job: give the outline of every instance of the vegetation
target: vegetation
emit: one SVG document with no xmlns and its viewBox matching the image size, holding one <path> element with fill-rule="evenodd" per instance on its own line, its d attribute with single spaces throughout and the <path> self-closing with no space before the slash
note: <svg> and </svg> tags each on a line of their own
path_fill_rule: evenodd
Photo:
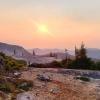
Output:
<svg viewBox="0 0 100 100">
<path fill-rule="evenodd" d="M 26 66 L 27 65 L 25 61 L 21 60 L 17 60 L 11 57 L 5 55 L 4 53 L 0 52 L 0 67 L 2 67 L 3 72 L 5 70 L 6 71 L 19 70 Z M 4 70 L 3 71 L 3 69 L 4 69 Z"/>
<path fill-rule="evenodd" d="M 82 44 L 80 49 L 77 49 L 75 46 L 75 60 L 74 60 L 69 64 L 69 68 L 80 69 L 91 69 L 95 64 L 91 59 L 87 57 L 86 50 L 84 46 L 84 44 Z"/>
<path fill-rule="evenodd" d="M 34 49 L 33 52 L 33 56 L 35 56 L 36 55 Z"/>
<path fill-rule="evenodd" d="M 21 80 L 19 80 L 15 83 L 17 88 L 27 91 L 32 87 L 33 87 L 33 82 L 31 81 Z"/>
<path fill-rule="evenodd" d="M 81 77 L 77 77 L 74 79 L 78 79 L 83 81 L 88 82 L 91 80 L 87 77 L 79 76 Z"/>
<path fill-rule="evenodd" d="M 9 93 L 13 92 L 14 89 L 15 91 L 15 87 L 12 83 L 8 82 L 3 82 L 5 83 L 0 82 L 0 91 L 2 91 L 6 93 Z"/>
<path fill-rule="evenodd" d="M 75 59 L 73 60 L 67 65 L 66 66 L 71 69 L 82 69 L 95 70 L 100 70 L 100 62 L 99 61 L 97 62 L 93 61 L 92 59 L 87 56 L 87 53 L 84 45 L 83 42 L 80 49 L 77 49 L 75 46 Z"/>
<path fill-rule="evenodd" d="M 19 93 L 18 92 L 26 91 L 30 90 L 31 87 L 33 87 L 33 82 L 32 81 L 28 81 L 20 79 L 10 79 L 5 82 L 5 81 L 2 77 L 0 80 L 0 91 L 7 93 L 17 93 L 15 92 Z"/>
<path fill-rule="evenodd" d="M 30 90 L 33 86 L 33 82 L 32 81 L 22 80 L 24 79 L 19 79 L 16 77 L 14 77 L 14 73 L 12 72 L 16 72 L 19 73 L 16 71 L 22 70 L 27 64 L 25 61 L 21 60 L 17 60 L 11 57 L 5 55 L 4 53 L 0 52 L 0 91 L 2 91 L 5 95 L 5 93 L 7 94 L 11 93 L 13 97 L 12 96 L 11 100 L 15 100 L 16 94 L 21 92 Z"/>
<path fill-rule="evenodd" d="M 100 70 L 100 61 L 98 62 L 93 61 L 92 59 L 87 56 L 87 52 L 85 47 L 83 43 L 82 44 L 81 46 L 78 50 L 75 46 L 75 58 L 73 59 L 69 59 L 71 58 L 65 57 L 67 58 L 61 61 L 62 62 L 53 61 L 52 63 L 46 64 L 31 64 L 30 67 L 35 67 L 38 68 L 36 67 L 43 68 L 61 68 L 76 69 L 81 69 L 96 70 Z M 51 57 L 53 56 L 53 53 L 50 53 Z M 66 51 L 67 53 L 67 50 Z"/>
</svg>

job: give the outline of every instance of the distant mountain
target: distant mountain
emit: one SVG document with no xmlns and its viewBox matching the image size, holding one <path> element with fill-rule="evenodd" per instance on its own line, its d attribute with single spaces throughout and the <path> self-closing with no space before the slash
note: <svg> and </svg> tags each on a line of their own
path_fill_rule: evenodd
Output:
<svg viewBox="0 0 100 100">
<path fill-rule="evenodd" d="M 55 60 L 59 61 L 66 58 L 66 56 L 67 56 L 73 59 L 74 57 L 74 53 L 73 49 L 72 51 L 69 50 L 67 55 L 64 49 L 42 49 L 36 48 L 36 49 L 30 50 L 29 51 L 20 46 L 16 45 L 13 45 L 0 42 L 0 52 L 2 52 L 9 56 L 11 56 L 17 59 L 22 59 L 28 62 L 33 63 L 49 63 Z M 87 52 L 88 57 L 98 60 L 99 59 L 100 61 L 100 49 L 90 48 L 89 49 L 88 47 Z M 50 53 L 53 53 L 57 56 L 55 57 L 50 57 Z M 34 51 L 36 55 L 34 57 L 32 53 L 33 53 L 33 50 L 34 50 Z"/>
<path fill-rule="evenodd" d="M 2 52 L 9 56 L 11 56 L 17 59 L 22 59 L 28 62 L 29 61 L 31 61 L 33 57 L 32 54 L 31 54 L 26 50 L 22 47 L 20 46 L 14 45 L 3 43 L 0 42 L 0 52 Z"/>
<path fill-rule="evenodd" d="M 100 49 L 94 48 L 89 48 L 85 49 L 87 50 L 87 56 L 95 60 L 95 59 L 100 60 Z M 75 56 L 75 54 L 73 50 L 71 51 L 70 52 L 71 55 Z"/>
<path fill-rule="evenodd" d="M 36 48 L 28 50 L 32 55 L 33 51 L 33 49 L 37 56 L 38 55 L 47 55 L 51 53 L 65 53 L 65 50 L 63 49 L 55 49 L 57 48 L 53 49 L 44 49 Z"/>
<path fill-rule="evenodd" d="M 67 55 L 66 54 L 64 49 L 43 49 L 35 48 L 37 49 L 30 50 L 29 50 L 31 54 L 33 51 L 34 50 L 34 51 L 37 55 L 41 55 L 44 56 L 42 55 L 46 56 L 47 54 L 47 56 L 51 53 L 56 53 L 59 57 L 57 58 L 63 58 Z M 96 48 L 87 48 L 87 56 L 93 59 L 97 59 L 100 60 L 100 49 Z M 68 50 L 68 54 L 72 57 L 75 56 L 74 50 Z"/>
<path fill-rule="evenodd" d="M 100 59 L 100 49 L 94 48 L 89 48 L 88 47 L 87 52 L 88 57 L 96 59 Z"/>
<path fill-rule="evenodd" d="M 44 57 L 50 57 L 51 52 L 52 54 L 56 56 L 52 57 L 53 58 L 61 60 L 66 58 L 67 57 L 73 58 L 73 56 L 68 53 L 70 52 L 66 53 L 65 50 L 66 49 L 55 49 L 57 48 L 53 49 L 42 49 L 36 48 L 32 50 L 29 50 L 29 51 L 32 55 L 33 50 L 37 56 Z"/>
<path fill-rule="evenodd" d="M 20 59 L 27 61 L 29 64 L 29 62 L 32 63 L 37 63 L 41 64 L 45 63 L 49 63 L 56 60 L 58 61 L 62 60 L 54 57 L 50 57 L 46 55 L 45 56 L 39 55 L 33 56 L 32 53 L 30 53 L 25 49 L 22 47 L 17 45 L 13 45 L 0 42 L 0 52 L 2 52 L 9 56 L 12 56 L 13 58 Z M 44 53 L 48 53 L 46 51 L 48 50 L 44 51 Z"/>
</svg>

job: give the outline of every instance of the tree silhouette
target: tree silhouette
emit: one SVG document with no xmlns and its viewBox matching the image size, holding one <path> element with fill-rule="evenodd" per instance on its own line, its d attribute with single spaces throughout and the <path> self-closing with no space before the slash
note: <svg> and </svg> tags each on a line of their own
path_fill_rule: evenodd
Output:
<svg viewBox="0 0 100 100">
<path fill-rule="evenodd" d="M 74 59 L 70 65 L 70 68 L 81 69 L 90 69 L 90 67 L 94 64 L 92 60 L 91 59 L 87 57 L 85 45 L 82 43 L 80 48 L 78 50 L 76 46 L 75 47 L 75 61 Z"/>
<path fill-rule="evenodd" d="M 75 58 L 78 59 L 82 59 L 87 58 L 86 49 L 84 43 L 83 45 L 83 41 L 80 48 L 81 49 L 77 49 L 76 45 L 75 48 Z"/>
<path fill-rule="evenodd" d="M 7 82 L 7 80 L 5 76 L 6 72 L 5 65 L 6 67 L 5 63 L 4 58 L 6 58 L 4 53 L 0 52 L 0 75 L 4 80 L 6 84 Z"/>
<path fill-rule="evenodd" d="M 34 49 L 33 52 L 33 56 L 35 56 L 36 55 Z"/>
<path fill-rule="evenodd" d="M 53 57 L 53 53 L 51 51 L 50 53 L 50 57 Z"/>
<path fill-rule="evenodd" d="M 80 57 L 83 58 L 87 58 L 86 49 L 85 50 L 85 46 L 82 42 L 80 50 Z"/>
<path fill-rule="evenodd" d="M 14 56 L 16 54 L 16 50 L 14 48 Z"/>
</svg>

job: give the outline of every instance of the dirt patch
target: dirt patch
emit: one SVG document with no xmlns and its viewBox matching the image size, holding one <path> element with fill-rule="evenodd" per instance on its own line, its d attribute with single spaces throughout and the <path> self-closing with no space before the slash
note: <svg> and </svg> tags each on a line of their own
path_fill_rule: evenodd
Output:
<svg viewBox="0 0 100 100">
<path fill-rule="evenodd" d="M 59 74 L 57 69 L 39 69 L 35 68 L 33 69 L 32 69 L 28 71 L 23 72 L 23 73 L 21 77 L 22 79 L 31 80 L 33 81 L 34 85 L 32 91 L 30 91 L 30 93 L 33 97 L 34 95 L 35 100 L 100 100 L 97 98 L 100 98 L 99 93 L 100 95 L 100 89 L 96 87 L 97 81 L 96 84 L 92 81 L 88 82 L 84 82 L 79 80 L 75 80 L 74 77 L 76 76 L 60 73 Z M 41 81 L 38 80 L 37 77 L 38 74 L 46 76 L 51 76 L 49 77 L 53 80 L 51 82 L 47 82 Z M 20 99 L 19 99 L 17 100 L 22 100 Z M 98 83 L 99 85 L 99 80 Z"/>
</svg>

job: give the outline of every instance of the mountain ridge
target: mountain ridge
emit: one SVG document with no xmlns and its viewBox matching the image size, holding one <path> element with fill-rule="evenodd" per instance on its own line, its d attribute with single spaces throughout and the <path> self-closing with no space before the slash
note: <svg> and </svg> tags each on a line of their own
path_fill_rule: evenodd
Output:
<svg viewBox="0 0 100 100">
<path fill-rule="evenodd" d="M 17 59 L 21 59 L 26 61 L 29 62 L 27 61 L 32 59 L 32 55 L 26 50 L 22 47 L 21 46 L 9 44 L 0 42 L 0 52 L 2 52 L 9 56 L 11 56 Z"/>
</svg>

